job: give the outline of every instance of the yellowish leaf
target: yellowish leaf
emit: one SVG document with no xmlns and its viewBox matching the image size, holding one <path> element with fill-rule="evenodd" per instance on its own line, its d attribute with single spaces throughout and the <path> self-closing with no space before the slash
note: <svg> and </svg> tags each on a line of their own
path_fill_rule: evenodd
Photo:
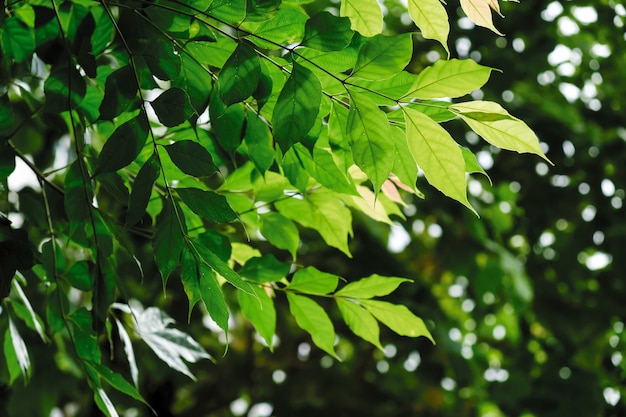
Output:
<svg viewBox="0 0 626 417">
<path fill-rule="evenodd" d="M 503 17 L 500 11 L 498 0 L 460 0 L 461 7 L 469 19 L 477 25 L 487 28 L 500 35 L 504 36 L 504 34 L 498 31 L 493 23 L 491 8 L 502 17 Z"/>
</svg>

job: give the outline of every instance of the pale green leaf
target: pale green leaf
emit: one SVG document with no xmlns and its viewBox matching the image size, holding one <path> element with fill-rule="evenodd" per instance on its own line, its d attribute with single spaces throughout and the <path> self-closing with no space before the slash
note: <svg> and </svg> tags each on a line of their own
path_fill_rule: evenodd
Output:
<svg viewBox="0 0 626 417">
<path fill-rule="evenodd" d="M 487 28 L 499 35 L 504 36 L 504 34 L 498 31 L 494 25 L 491 10 L 492 9 L 501 16 L 498 0 L 460 0 L 461 7 L 471 21 L 479 26 Z"/>
<path fill-rule="evenodd" d="M 359 305 L 352 301 L 341 298 L 336 298 L 337 305 L 345 322 L 353 333 L 372 344 L 382 351 L 385 350 L 380 343 L 380 329 L 378 323 L 371 313 Z"/>
<path fill-rule="evenodd" d="M 480 165 L 475 154 L 465 147 L 461 147 L 461 149 L 465 163 L 465 171 L 469 173 L 479 173 L 485 175 L 490 182 L 492 182 L 490 178 L 483 168 Z"/>
<path fill-rule="evenodd" d="M 416 316 L 404 305 L 397 305 L 386 302 L 374 300 L 360 300 L 361 304 L 377 319 L 399 335 L 413 337 L 425 336 L 434 343 L 434 339 L 425 325 L 422 319 Z"/>
<path fill-rule="evenodd" d="M 409 148 L 405 132 L 394 125 L 390 138 L 393 142 L 395 147 L 395 157 L 392 171 L 402 183 L 411 188 L 414 193 L 417 193 L 417 188 L 416 184 L 419 172 L 417 164 Z"/>
<path fill-rule="evenodd" d="M 364 36 L 371 37 L 381 33 L 383 26 L 383 14 L 377 0 L 341 0 L 340 15 L 349 18 L 351 22 L 351 28 Z"/>
<path fill-rule="evenodd" d="M 338 284 L 339 277 L 333 274 L 320 271 L 314 267 L 310 266 L 299 270 L 294 274 L 288 287 L 289 290 L 310 294 L 319 295 L 325 295 L 334 291 Z"/>
<path fill-rule="evenodd" d="M 410 17 L 420 29 L 421 33 L 424 38 L 437 40 L 445 48 L 449 58 L 450 52 L 447 43 L 450 30 L 448 15 L 443 4 L 440 0 L 408 0 L 408 9 Z"/>
<path fill-rule="evenodd" d="M 280 249 L 288 250 L 295 260 L 300 238 L 299 233 L 297 228 L 293 221 L 278 213 L 274 212 L 268 212 L 260 215 L 260 232 L 270 243 Z"/>
<path fill-rule="evenodd" d="M 503 108 L 498 104 L 494 102 L 484 101 L 474 101 L 462 103 L 454 104 L 449 107 L 454 111 L 468 124 L 470 128 L 484 139 L 491 144 L 500 148 L 515 151 L 519 153 L 532 153 L 541 157 L 551 163 L 542 150 L 537 137 L 534 132 L 530 129 L 526 123 L 512 116 Z"/>
<path fill-rule="evenodd" d="M 465 163 L 460 148 L 447 131 L 429 117 L 418 111 L 410 108 L 404 108 L 406 124 L 407 141 L 412 154 L 430 184 L 446 195 L 458 201 L 473 210 L 467 198 L 465 170 Z"/>
<path fill-rule="evenodd" d="M 287 44 L 292 44 L 300 42 L 304 36 L 305 24 L 307 20 L 307 15 L 300 11 L 294 8 L 286 8 L 284 9 L 279 9 L 272 18 L 264 22 L 253 32 L 257 37 L 252 38 L 255 44 L 262 48 L 269 49 L 280 49 L 280 45 Z M 270 40 L 271 42 L 265 41 Z"/>
<path fill-rule="evenodd" d="M 371 100 L 366 96 L 355 93 L 350 94 L 351 101 L 347 124 L 347 131 L 353 155 L 354 161 L 373 183 L 375 191 L 378 191 L 388 176 L 394 164 L 394 143 L 389 139 L 391 135 L 391 128 L 384 112 Z"/>
<path fill-rule="evenodd" d="M 360 50 L 353 70 L 350 76 L 373 80 L 379 80 L 388 78 L 401 72 L 408 64 L 412 56 L 413 45 L 410 33 L 401 35 L 391 36 L 378 35 L 367 40 Z"/>
<path fill-rule="evenodd" d="M 138 388 L 139 386 L 139 373 L 136 358 L 131 340 L 129 335 L 122 322 L 115 317 L 115 321 L 118 332 L 119 338 L 122 343 L 125 355 L 129 365 L 130 370 L 131 378 L 135 387 Z"/>
<path fill-rule="evenodd" d="M 370 276 L 348 284 L 334 294 L 339 297 L 347 297 L 361 299 L 367 299 L 375 297 L 385 296 L 396 290 L 401 283 L 406 282 L 412 282 L 412 280 L 404 278 L 382 276 L 375 274 Z"/>
<path fill-rule="evenodd" d="M 300 327 L 311 335 L 314 344 L 335 358 L 341 360 L 334 351 L 335 333 L 333 325 L 325 310 L 321 306 L 311 299 L 307 297 L 288 292 L 287 297 L 291 313 Z"/>
<path fill-rule="evenodd" d="M 241 291 L 237 292 L 240 307 L 243 314 L 254 326 L 257 331 L 265 341 L 271 350 L 273 350 L 273 337 L 275 333 L 276 325 L 276 312 L 272 298 L 267 293 L 263 288 L 258 287 L 254 287 L 256 298 Z"/>
<path fill-rule="evenodd" d="M 409 91 L 405 96 L 409 98 L 430 99 L 441 98 L 445 97 L 454 98 L 460 97 L 470 93 L 482 87 L 488 80 L 492 70 L 491 68 L 480 65 L 471 59 L 458 60 L 457 58 L 450 60 L 440 60 L 420 72 Z"/>
</svg>

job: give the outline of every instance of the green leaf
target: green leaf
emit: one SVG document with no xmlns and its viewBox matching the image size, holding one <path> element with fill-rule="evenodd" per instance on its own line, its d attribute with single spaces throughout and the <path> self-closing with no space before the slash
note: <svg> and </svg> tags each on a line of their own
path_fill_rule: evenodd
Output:
<svg viewBox="0 0 626 417">
<path fill-rule="evenodd" d="M 182 250 L 181 273 L 181 280 L 184 290 L 189 302 L 188 311 L 188 321 L 190 321 L 191 315 L 193 308 L 202 298 L 202 294 L 200 290 L 200 284 L 198 264 L 195 254 L 186 246 Z"/>
<path fill-rule="evenodd" d="M 199 255 L 199 260 L 205 265 L 209 267 L 216 272 L 239 290 L 240 290 L 249 294 L 254 294 L 253 286 L 247 282 L 229 266 L 227 262 L 223 260 L 205 245 L 198 241 L 195 241 L 194 245 Z"/>
<path fill-rule="evenodd" d="M 160 122 L 167 127 L 172 127 L 180 125 L 194 114 L 194 110 L 190 102 L 189 96 L 187 94 L 184 90 L 178 87 L 172 87 L 158 96 L 151 104 Z"/>
<path fill-rule="evenodd" d="M 24 322 L 29 328 L 38 333 L 42 341 L 47 342 L 48 339 L 45 333 L 44 325 L 41 319 L 34 310 L 22 287 L 17 280 L 13 280 L 13 286 L 17 295 L 18 299 L 10 304 L 13 308 L 17 316 L 24 321 Z"/>
<path fill-rule="evenodd" d="M 341 298 L 336 298 L 337 305 L 344 320 L 352 332 L 356 335 L 367 341 L 382 351 L 385 350 L 380 343 L 380 330 L 379 325 L 375 318 L 364 308 L 352 301 Z"/>
<path fill-rule="evenodd" d="M 410 17 L 420 29 L 421 33 L 424 38 L 437 40 L 445 49 L 449 58 L 450 52 L 447 44 L 450 28 L 447 11 L 440 0 L 408 0 L 408 9 Z"/>
<path fill-rule="evenodd" d="M 351 24 L 351 28 L 363 35 L 369 37 L 382 33 L 383 23 L 383 16 L 381 8 L 376 0 L 341 0 L 340 15 L 350 18 Z"/>
<path fill-rule="evenodd" d="M 130 65 L 126 65 L 116 70 L 106 78 L 104 97 L 99 108 L 101 120 L 111 120 L 128 109 L 132 102 L 136 100 L 138 89 L 134 71 Z"/>
<path fill-rule="evenodd" d="M 4 348 L 5 357 L 9 371 L 11 385 L 21 374 L 27 384 L 30 379 L 32 370 L 30 358 L 26 345 L 12 319 L 8 317 L 9 326 L 5 333 Z"/>
<path fill-rule="evenodd" d="M 232 209 L 224 196 L 211 191 L 207 191 L 196 188 L 177 188 L 176 191 L 183 201 L 193 212 L 210 221 L 218 223 L 226 223 L 231 222 L 237 219 L 237 215 Z"/>
<path fill-rule="evenodd" d="M 72 329 L 73 341 L 76 353 L 80 359 L 88 361 L 97 362 L 101 361 L 101 353 L 93 328 L 92 316 L 86 308 L 82 307 L 70 315 L 69 319 L 72 325 Z"/>
<path fill-rule="evenodd" d="M 388 139 L 391 135 L 391 128 L 384 112 L 380 110 L 376 104 L 366 96 L 350 92 L 351 101 L 347 125 L 347 130 L 353 155 L 354 161 L 368 177 L 374 185 L 374 189 L 378 191 L 388 176 L 394 164 L 394 144 Z"/>
<path fill-rule="evenodd" d="M 137 364 L 133 346 L 129 335 L 121 321 L 116 318 L 114 318 L 118 332 L 119 337 L 122 343 L 125 355 L 129 365 L 131 377 L 134 385 L 137 389 L 139 386 L 139 376 Z"/>
<path fill-rule="evenodd" d="M 97 405 L 100 410 L 108 417 L 120 417 L 116 409 L 111 400 L 106 393 L 101 387 L 97 387 L 91 386 L 94 394 L 94 401 Z"/>
<path fill-rule="evenodd" d="M 336 51 L 347 47 L 350 43 L 354 34 L 351 28 L 351 24 L 349 19 L 345 17 L 337 17 L 326 11 L 323 11 L 313 15 L 306 23 L 304 35 L 301 45 L 311 48 L 323 51 Z"/>
<path fill-rule="evenodd" d="M 0 181 L 4 181 L 15 169 L 16 164 L 15 159 L 16 156 L 12 148 L 9 147 L 8 142 L 3 139 L 0 142 Z M 4 116 L 4 114 L 0 114 L 0 117 Z M 0 136 L 2 133 L 0 127 Z"/>
<path fill-rule="evenodd" d="M 324 129 L 318 138 L 313 149 L 313 159 L 315 167 L 314 172 L 311 173 L 319 183 L 328 188 L 339 193 L 350 194 L 356 195 L 357 193 L 354 182 L 344 169 L 339 168 L 337 164 L 336 158 L 329 143 L 328 133 L 328 129 Z"/>
<path fill-rule="evenodd" d="M 297 9 L 289 8 L 279 9 L 275 15 L 261 24 L 252 32 L 259 38 L 253 38 L 256 45 L 262 48 L 269 49 L 280 49 L 280 45 L 297 43 L 301 41 L 304 35 L 304 30 L 307 19 L 307 15 Z M 265 41 L 270 40 L 271 42 Z"/>
<path fill-rule="evenodd" d="M 137 116 L 119 126 L 107 140 L 100 153 L 93 176 L 95 176 L 102 173 L 116 171 L 128 165 L 134 161 L 141 151 L 148 135 L 149 125 L 145 112 L 141 111 Z"/>
<path fill-rule="evenodd" d="M 17 63 L 26 61 L 33 53 L 35 49 L 35 41 L 33 31 L 24 25 L 19 17 L 15 16 L 10 16 L 3 22 L 3 26 L 1 33 L 2 37 L 1 39 L 3 52 L 14 59 Z"/>
<path fill-rule="evenodd" d="M 242 138 L 244 134 L 244 126 L 245 118 L 244 105 L 241 103 L 236 103 L 226 108 L 220 99 L 216 89 L 211 97 L 209 112 L 212 130 L 220 145 L 228 152 L 233 152 L 240 146 Z"/>
<path fill-rule="evenodd" d="M 465 171 L 469 173 L 480 173 L 484 175 L 491 181 L 490 177 L 488 175 L 478 162 L 476 155 L 468 149 L 464 147 L 461 147 L 462 154 L 465 162 Z"/>
<path fill-rule="evenodd" d="M 324 309 L 312 299 L 289 292 L 287 292 L 287 297 L 291 314 L 293 315 L 298 326 L 310 334 L 315 345 L 340 361 L 340 359 L 334 351 L 335 333 L 333 325 Z"/>
<path fill-rule="evenodd" d="M 186 231 L 180 229 L 186 224 L 182 212 L 170 198 L 164 200 L 163 208 L 160 214 L 157 218 L 153 240 L 153 245 L 154 257 L 165 287 L 170 274 L 178 265 L 184 242 L 183 235 Z"/>
<path fill-rule="evenodd" d="M 320 106 L 322 94 L 321 85 L 316 76 L 308 69 L 294 62 L 291 74 L 279 95 L 272 117 L 272 125 L 274 129 L 274 137 L 284 152 L 295 143 L 302 141 L 313 126 L 317 118 Z"/>
<path fill-rule="evenodd" d="M 89 291 L 93 289 L 95 281 L 95 277 L 92 272 L 92 268 L 90 268 L 90 264 L 86 261 L 78 261 L 72 265 L 65 275 L 64 275 L 67 280 L 73 287 L 82 291 Z"/>
<path fill-rule="evenodd" d="M 236 23 L 244 20 L 246 13 L 246 0 L 213 0 L 207 11 L 208 14 L 229 23 Z"/>
<path fill-rule="evenodd" d="M 348 256 L 351 256 L 348 244 L 348 236 L 352 234 L 352 216 L 350 210 L 338 199 L 334 193 L 324 192 L 308 194 L 305 199 L 290 198 L 275 203 L 277 210 L 284 216 L 306 227 L 316 230 L 322 237 L 327 244 L 340 250 Z"/>
<path fill-rule="evenodd" d="M 465 163 L 460 148 L 448 132 L 430 118 L 419 111 L 408 108 L 403 108 L 405 114 L 407 139 L 409 148 L 418 165 L 422 170 L 428 182 L 446 195 L 458 201 L 474 211 L 467 199 L 465 169 Z"/>
<path fill-rule="evenodd" d="M 325 295 L 334 291 L 338 284 L 339 277 L 333 274 L 323 272 L 313 267 L 307 267 L 297 271 L 293 276 L 288 288 L 290 290 L 309 294 L 320 295 Z"/>
<path fill-rule="evenodd" d="M 396 290 L 401 283 L 406 282 L 412 282 L 412 280 L 404 278 L 382 276 L 375 274 L 370 276 L 348 284 L 338 291 L 336 292 L 335 296 L 340 297 L 347 297 L 361 299 L 367 299 L 375 297 L 385 296 Z"/>
<path fill-rule="evenodd" d="M 435 343 L 434 339 L 425 325 L 422 319 L 414 315 L 408 308 L 403 305 L 396 305 L 386 302 L 374 300 L 360 300 L 360 303 L 377 319 L 399 335 L 413 337 L 425 336 Z"/>
<path fill-rule="evenodd" d="M 261 72 L 260 59 L 255 49 L 246 42 L 240 42 L 237 47 L 224 65 L 218 76 L 218 81 L 220 85 L 220 94 L 223 102 L 228 105 L 240 102 L 251 96 L 257 88 Z"/>
<path fill-rule="evenodd" d="M 165 146 L 165 148 L 172 161 L 178 168 L 186 174 L 191 175 L 198 178 L 211 176 L 219 170 L 214 162 L 211 154 L 199 143 L 191 140 L 181 140 Z"/>
<path fill-rule="evenodd" d="M 201 359 L 211 359 L 210 355 L 202 348 L 202 346 L 187 334 L 177 329 L 168 326 L 176 322 L 162 311 L 155 307 L 149 307 L 138 316 L 136 326 L 136 330 L 141 339 L 146 343 L 159 358 L 169 366 L 177 371 L 186 375 L 193 380 L 197 380 L 190 371 L 183 359 L 188 362 L 194 363 Z"/>
<path fill-rule="evenodd" d="M 145 61 L 152 74 L 161 80 L 167 81 L 176 79 L 181 72 L 182 64 L 181 55 L 175 53 L 172 43 L 168 40 L 157 37 L 149 39 L 149 44 L 144 51 L 141 52 L 141 56 Z"/>
<path fill-rule="evenodd" d="M 92 208 L 91 202 L 94 196 L 91 182 L 88 177 L 88 173 L 82 171 L 87 169 L 83 161 L 77 160 L 72 163 L 65 176 L 64 185 L 65 190 L 64 199 L 64 205 L 65 211 L 71 223 L 78 225 L 90 220 L 90 212 Z"/>
<path fill-rule="evenodd" d="M 132 190 L 129 197 L 128 210 L 126 214 L 126 227 L 131 226 L 138 222 L 144 215 L 146 211 L 154 185 L 160 174 L 160 165 L 157 153 L 155 151 L 141 168 L 138 173 L 133 184 Z"/>
<path fill-rule="evenodd" d="M 228 329 L 229 311 L 222 290 L 215 273 L 212 268 L 201 262 L 198 266 L 199 271 L 200 289 L 202 295 L 202 299 L 210 316 L 215 322 L 227 335 L 228 333 Z M 253 291 L 252 286 L 249 291 Z"/>
<path fill-rule="evenodd" d="M 295 259 L 300 240 L 299 232 L 294 222 L 279 213 L 273 212 L 268 212 L 260 215 L 260 232 L 270 243 L 280 249 L 288 250 L 291 254 L 293 259 Z"/>
<path fill-rule="evenodd" d="M 275 152 L 273 146 L 272 136 L 267 123 L 255 112 L 249 111 L 247 115 L 246 131 L 244 139 L 248 154 L 250 158 L 259 172 L 264 173 L 270 168 L 274 161 L 274 156 Z"/>
<path fill-rule="evenodd" d="M 470 128 L 484 139 L 491 144 L 500 148 L 515 151 L 519 153 L 532 153 L 538 155 L 550 163 L 552 163 L 546 156 L 540 147 L 538 139 L 534 132 L 530 129 L 526 123 L 512 116 L 497 103 L 485 101 L 471 101 L 473 102 L 460 103 L 451 105 L 450 109 L 454 111 L 468 124 Z M 489 116 L 489 114 L 497 116 L 498 117 Z"/>
<path fill-rule="evenodd" d="M 416 181 L 417 181 L 419 169 L 416 162 L 411 152 L 407 142 L 406 133 L 397 127 L 393 127 L 392 130 L 391 140 L 393 141 L 395 149 L 395 157 L 392 171 L 402 183 L 410 187 L 413 192 L 417 193 Z"/>
<path fill-rule="evenodd" d="M 273 254 L 267 254 L 260 257 L 251 257 L 239 271 L 239 275 L 260 284 L 270 282 L 276 282 L 281 280 L 286 277 L 290 270 L 291 264 L 281 262 L 277 260 Z"/>
<path fill-rule="evenodd" d="M 118 391 L 126 395 L 147 405 L 149 404 L 145 400 L 139 393 L 134 386 L 127 381 L 119 374 L 109 368 L 98 363 L 90 362 L 85 361 L 84 364 L 94 372 L 98 374 L 101 378 Z"/>
<path fill-rule="evenodd" d="M 388 78 L 402 71 L 408 64 L 412 56 L 413 43 L 410 34 L 391 36 L 378 35 L 367 40 L 361 48 L 354 68 L 350 76 L 373 80 L 378 80 Z"/>
<path fill-rule="evenodd" d="M 378 105 L 396 106 L 398 101 L 406 94 L 414 83 L 416 75 L 403 71 L 385 79 L 368 80 L 356 78 L 350 81 L 364 90 L 359 93 L 366 95 Z"/>
<path fill-rule="evenodd" d="M 259 334 L 265 341 L 272 352 L 273 350 L 273 337 L 275 333 L 276 325 L 276 312 L 272 298 L 267 293 L 263 288 L 253 287 L 257 297 L 252 296 L 240 291 L 237 293 L 238 299 L 242 314 L 252 323 Z"/>
<path fill-rule="evenodd" d="M 491 73 L 492 69 L 478 64 L 474 60 L 470 59 L 461 60 L 455 59 L 450 60 L 440 60 L 420 72 L 410 90 L 405 96 L 409 98 L 430 99 L 441 98 L 445 97 L 454 98 L 460 97 L 480 88 L 487 82 Z"/>
<path fill-rule="evenodd" d="M 44 84 L 44 92 L 46 96 L 46 106 L 55 111 L 62 109 L 69 109 L 69 105 L 75 108 L 79 107 L 86 93 L 86 85 L 85 81 L 78 71 L 74 67 L 69 68 L 65 65 L 53 66 L 50 74 Z"/>
</svg>

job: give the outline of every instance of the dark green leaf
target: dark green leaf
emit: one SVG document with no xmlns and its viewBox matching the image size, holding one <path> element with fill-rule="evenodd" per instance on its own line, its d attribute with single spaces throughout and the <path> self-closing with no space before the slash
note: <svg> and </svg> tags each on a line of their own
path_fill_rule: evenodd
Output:
<svg viewBox="0 0 626 417">
<path fill-rule="evenodd" d="M 218 76 L 218 81 L 220 84 L 220 94 L 223 102 L 228 105 L 240 102 L 251 96 L 257 88 L 261 72 L 260 59 L 254 48 L 245 42 L 241 42 L 226 62 Z"/>
<path fill-rule="evenodd" d="M 127 381 L 119 374 L 109 368 L 98 363 L 90 362 L 85 362 L 85 365 L 90 368 L 100 376 L 101 378 L 118 391 L 123 393 L 136 400 L 148 405 L 144 398 L 139 393 L 134 386 Z"/>
<path fill-rule="evenodd" d="M 258 114 L 254 112 L 248 112 L 247 116 L 246 131 L 244 141 L 250 158 L 261 173 L 265 173 L 270 168 L 274 161 L 274 156 L 275 152 L 273 146 L 272 136 L 266 122 L 260 118 Z"/>
<path fill-rule="evenodd" d="M 240 146 L 244 131 L 245 114 L 243 103 L 236 103 L 226 108 L 220 99 L 216 89 L 211 97 L 209 112 L 212 130 L 220 145 L 228 152 L 232 152 Z"/>
<path fill-rule="evenodd" d="M 92 208 L 91 203 L 93 199 L 93 188 L 87 172 L 85 164 L 80 160 L 75 160 L 67 171 L 65 178 L 65 184 L 64 205 L 66 213 L 71 223 L 77 224 L 81 224 L 90 219 L 90 212 Z"/>
<path fill-rule="evenodd" d="M 149 41 L 149 45 L 141 55 L 145 61 L 153 75 L 160 79 L 165 81 L 169 80 L 173 80 L 180 74 L 182 65 L 181 55 L 175 53 L 170 41 L 160 38 L 151 38 Z"/>
<path fill-rule="evenodd" d="M 95 280 L 92 273 L 93 265 L 91 268 L 87 261 L 80 261 L 73 264 L 64 276 L 67 280 L 73 287 L 78 289 L 82 291 L 89 291 L 93 288 Z"/>
<path fill-rule="evenodd" d="M 72 324 L 74 347 L 79 358 L 93 362 L 100 362 L 101 354 L 92 325 L 92 318 L 90 312 L 83 307 L 77 310 L 69 316 L 69 319 Z"/>
<path fill-rule="evenodd" d="M 165 91 L 154 100 L 151 104 L 160 122 L 167 127 L 173 127 L 178 125 L 189 119 L 194 114 L 194 110 L 187 94 L 184 90 L 178 87 L 173 87 Z"/>
<path fill-rule="evenodd" d="M 193 212 L 210 221 L 220 223 L 227 223 L 236 220 L 237 216 L 228 203 L 225 197 L 212 191 L 207 191 L 196 188 L 178 188 L 176 191 L 183 201 Z"/>
<path fill-rule="evenodd" d="M 272 123 L 274 130 L 274 137 L 284 152 L 295 143 L 302 141 L 313 126 L 317 118 L 320 106 L 322 94 L 320 82 L 312 72 L 304 67 L 294 62 L 291 74 L 288 79 L 280 94 L 272 115 Z"/>
<path fill-rule="evenodd" d="M 35 43 L 33 31 L 25 26 L 17 16 L 9 16 L 4 22 L 4 26 L 1 33 L 2 47 L 4 53 L 11 57 L 17 62 L 21 62 L 25 61 L 31 56 L 35 49 Z"/>
<path fill-rule="evenodd" d="M 132 163 L 139 154 L 144 145 L 148 135 L 149 125 L 145 114 L 142 110 L 137 116 L 119 126 L 107 140 L 104 145 L 98 159 L 95 169 L 94 176 L 102 173 L 116 171 Z"/>
<path fill-rule="evenodd" d="M 279 281 L 286 277 L 290 270 L 291 265 L 277 260 L 273 254 L 267 254 L 261 257 L 253 257 L 248 260 L 239 272 L 241 276 L 257 283 L 263 283 Z"/>
<path fill-rule="evenodd" d="M 180 255 L 184 245 L 183 234 L 187 231 L 183 229 L 185 222 L 182 211 L 171 199 L 165 199 L 162 211 L 156 221 L 153 243 L 154 255 L 155 260 L 160 272 L 165 287 L 169 276 L 179 263 Z"/>
<path fill-rule="evenodd" d="M 214 163 L 212 155 L 199 143 L 191 140 L 181 140 L 165 146 L 165 148 L 172 161 L 182 171 L 187 174 L 196 177 L 207 177 L 213 175 L 218 169 Z"/>
<path fill-rule="evenodd" d="M 188 321 L 190 321 L 191 315 L 193 308 L 202 298 L 202 294 L 200 288 L 199 266 L 195 255 L 189 247 L 185 246 L 182 251 L 181 272 L 181 279 L 185 293 L 189 301 L 188 312 Z"/>
<path fill-rule="evenodd" d="M 345 17 L 337 17 L 328 12 L 324 11 L 312 16 L 306 23 L 304 37 L 302 45 L 307 47 L 324 51 L 334 51 L 343 49 L 349 45 L 354 33 L 350 26 L 350 20 Z"/>
<path fill-rule="evenodd" d="M 86 93 L 86 85 L 84 80 L 78 71 L 74 67 L 69 68 L 64 65 L 54 67 L 44 84 L 44 91 L 46 95 L 46 104 L 51 111 L 58 111 L 61 109 L 69 109 L 70 104 L 74 108 L 78 108 Z"/>
<path fill-rule="evenodd" d="M 132 102 L 136 100 L 138 89 L 134 71 L 129 64 L 118 69 L 108 76 L 106 80 L 104 97 L 99 108 L 101 120 L 111 120 L 128 109 Z"/>
<path fill-rule="evenodd" d="M 128 210 L 126 214 L 126 227 L 131 226 L 138 222 L 144 215 L 149 202 L 153 187 L 160 174 L 160 166 L 158 156 L 155 151 L 151 156 L 144 164 L 139 171 L 134 181 L 128 204 Z"/>
</svg>

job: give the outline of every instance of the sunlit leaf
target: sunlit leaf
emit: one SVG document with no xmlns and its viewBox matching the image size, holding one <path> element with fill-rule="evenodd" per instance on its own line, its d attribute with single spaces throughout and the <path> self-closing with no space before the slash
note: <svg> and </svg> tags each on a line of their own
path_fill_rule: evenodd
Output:
<svg viewBox="0 0 626 417">
<path fill-rule="evenodd" d="M 412 56 L 413 43 L 410 34 L 391 36 L 378 35 L 367 40 L 360 50 L 353 70 L 351 76 L 372 80 L 378 80 L 388 78 L 402 71 L 408 64 Z"/>
<path fill-rule="evenodd" d="M 414 315 L 408 308 L 403 305 L 396 305 L 388 302 L 372 300 L 360 300 L 361 304 L 377 319 L 399 335 L 413 337 L 425 336 L 434 343 L 434 339 L 425 325 L 422 319 Z"/>
<path fill-rule="evenodd" d="M 340 15 L 349 18 L 351 23 L 351 28 L 363 35 L 369 37 L 374 36 L 381 33 L 383 26 L 383 16 L 381 8 L 376 0 L 341 0 Z"/>
<path fill-rule="evenodd" d="M 408 9 L 410 17 L 420 29 L 421 33 L 424 38 L 437 40 L 444 47 L 449 57 L 450 53 L 447 43 L 450 27 L 448 20 L 448 15 L 443 4 L 440 0 L 408 0 Z"/>
<path fill-rule="evenodd" d="M 504 35 L 496 29 L 494 25 L 491 10 L 492 9 L 501 16 L 498 0 L 460 0 L 461 7 L 471 21 L 477 25 L 487 28 L 499 35 Z"/>
<path fill-rule="evenodd" d="M 401 283 L 406 282 L 412 282 L 411 280 L 404 278 L 382 276 L 375 274 L 370 276 L 348 284 L 335 293 L 336 296 L 347 297 L 361 299 L 367 299 L 375 297 L 385 296 L 396 290 Z"/>
<path fill-rule="evenodd" d="M 270 130 L 266 122 L 255 112 L 247 112 L 247 119 L 246 132 L 244 138 L 244 142 L 247 148 L 248 155 L 255 165 L 256 168 L 262 173 L 268 170 L 274 162 L 274 151 L 272 138 Z"/>
<path fill-rule="evenodd" d="M 293 291 L 302 292 L 302 293 L 322 295 L 328 294 L 334 291 L 338 284 L 339 277 L 336 275 L 320 271 L 314 267 L 307 267 L 297 271 L 292 278 L 288 288 Z"/>
<path fill-rule="evenodd" d="M 456 59 L 450 60 L 440 60 L 420 72 L 410 90 L 405 96 L 411 98 L 430 99 L 447 97 L 454 98 L 463 96 L 482 87 L 488 80 L 492 70 L 491 68 L 480 65 L 471 59 L 460 60 Z"/>
<path fill-rule="evenodd" d="M 302 41 L 302 45 L 307 47 L 324 51 L 331 51 L 340 50 L 348 46 L 354 34 L 351 28 L 351 24 L 349 19 L 345 17 L 337 17 L 326 11 L 323 11 L 310 17 L 305 26 L 304 38 Z"/>
<path fill-rule="evenodd" d="M 254 39 L 255 44 L 262 48 L 271 49 L 279 49 L 281 44 L 293 44 L 301 41 L 304 34 L 305 23 L 307 20 L 307 15 L 296 9 L 287 8 L 285 9 L 279 9 L 275 15 L 270 19 L 265 21 L 254 30 L 254 34 L 258 37 Z M 265 41 L 270 39 L 271 42 Z"/>
<path fill-rule="evenodd" d="M 263 288 L 258 287 L 254 287 L 256 297 L 251 296 L 243 292 L 239 291 L 237 294 L 242 313 L 254 326 L 257 331 L 265 341 L 271 350 L 273 350 L 273 337 L 275 333 L 276 325 L 276 312 L 273 300 L 266 292 Z"/>
<path fill-rule="evenodd" d="M 334 349 L 335 333 L 333 325 L 325 310 L 318 304 L 310 298 L 292 293 L 288 291 L 287 297 L 291 314 L 293 315 L 299 327 L 308 332 L 311 336 L 315 345 L 340 361 Z"/>
<path fill-rule="evenodd" d="M 9 317 L 8 322 L 9 326 L 4 335 L 4 349 L 5 357 L 10 374 L 10 382 L 13 383 L 21 374 L 24 378 L 25 382 L 28 382 L 31 376 L 32 370 L 30 358 L 26 345 L 12 319 Z"/>
<path fill-rule="evenodd" d="M 279 281 L 286 277 L 290 270 L 291 264 L 281 262 L 277 260 L 275 256 L 271 254 L 268 254 L 260 257 L 253 257 L 248 260 L 239 272 L 241 276 L 257 283 L 263 283 Z"/>
<path fill-rule="evenodd" d="M 119 338 L 122 343 L 125 355 L 129 365 L 131 377 L 132 381 L 136 388 L 140 387 L 139 386 L 139 373 L 136 358 L 133 346 L 130 337 L 123 324 L 116 318 L 115 321 L 118 332 Z"/>
<path fill-rule="evenodd" d="M 371 313 L 359 305 L 352 301 L 341 298 L 336 298 L 336 302 L 339 309 L 344 320 L 352 332 L 356 335 L 369 342 L 382 351 L 384 350 L 379 340 L 380 330 L 378 323 Z"/>
</svg>

